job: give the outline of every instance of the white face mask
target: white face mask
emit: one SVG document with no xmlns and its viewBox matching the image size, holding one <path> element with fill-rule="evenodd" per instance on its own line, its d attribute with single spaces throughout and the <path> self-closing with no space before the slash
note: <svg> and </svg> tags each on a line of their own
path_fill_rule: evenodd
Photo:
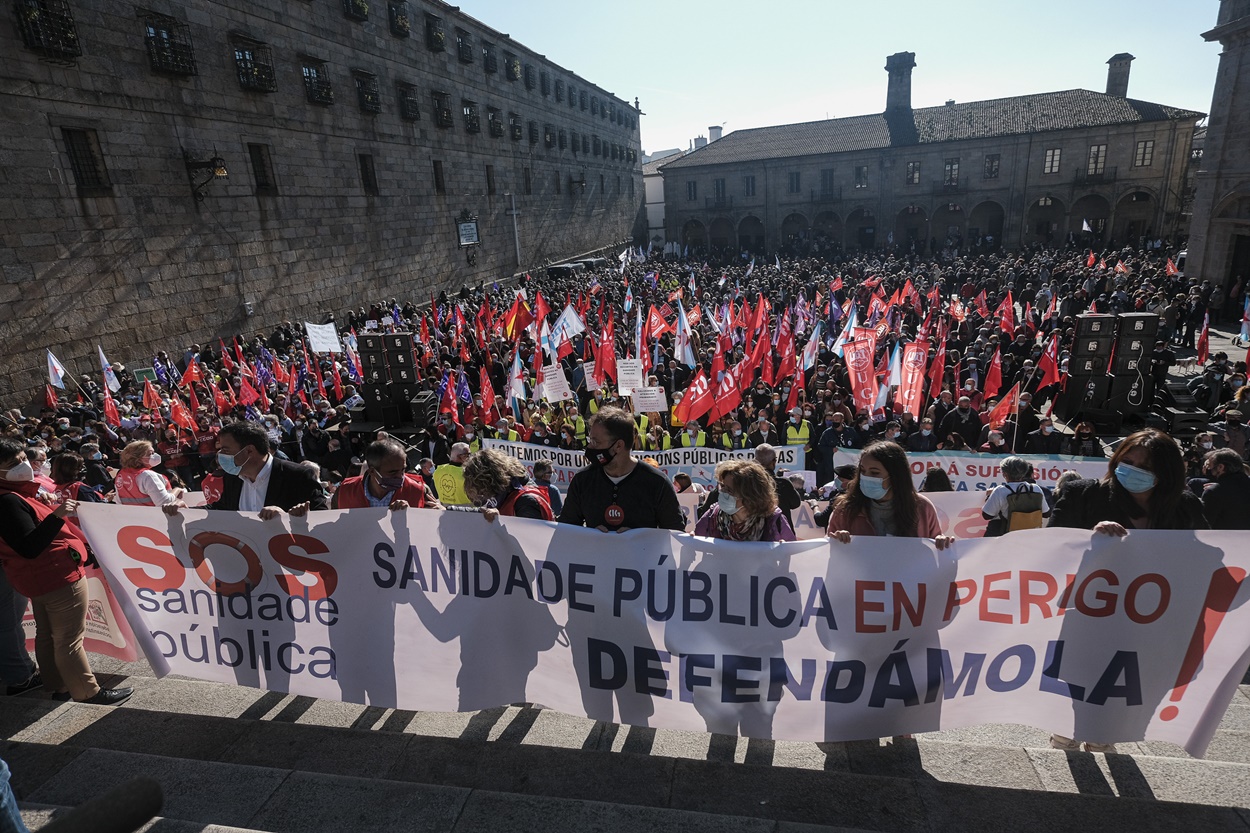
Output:
<svg viewBox="0 0 1250 833">
<path fill-rule="evenodd" d="M 34 469 L 29 461 L 25 460 L 20 463 L 10 468 L 5 474 L 5 479 L 12 482 L 28 482 L 34 479 Z"/>
<path fill-rule="evenodd" d="M 147 461 L 150 467 L 155 467 L 161 464 L 162 460 L 161 455 L 157 453 L 153 453 L 148 457 Z"/>
</svg>

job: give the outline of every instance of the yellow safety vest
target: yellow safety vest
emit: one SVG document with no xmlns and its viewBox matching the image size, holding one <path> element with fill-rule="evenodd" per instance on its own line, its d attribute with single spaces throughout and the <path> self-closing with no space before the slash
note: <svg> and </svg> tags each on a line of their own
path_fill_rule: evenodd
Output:
<svg viewBox="0 0 1250 833">
<path fill-rule="evenodd" d="M 680 442 L 682 447 L 692 447 L 696 446 L 701 447 L 706 446 L 706 433 L 700 430 L 697 435 L 697 442 L 691 443 L 688 431 L 683 431 L 681 435 L 681 440 Z"/>
<path fill-rule="evenodd" d="M 672 446 L 672 439 L 666 432 L 661 437 L 660 443 L 657 449 L 656 443 L 653 437 L 649 434 L 645 436 L 644 445 L 647 446 L 647 450 L 669 450 Z"/>
<path fill-rule="evenodd" d="M 805 446 L 809 444 L 811 428 L 810 423 L 806 420 L 801 420 L 798 428 L 791 422 L 787 422 L 786 433 L 786 445 L 791 446 Z"/>
<path fill-rule="evenodd" d="M 464 472 L 462 466 L 450 463 L 446 463 L 436 467 L 433 475 L 434 483 L 438 493 L 440 502 L 447 505 L 466 505 L 470 503 L 464 488 Z"/>
<path fill-rule="evenodd" d="M 639 434 L 644 434 L 647 432 L 649 424 L 649 419 L 646 414 L 640 414 L 635 418 Z"/>
</svg>

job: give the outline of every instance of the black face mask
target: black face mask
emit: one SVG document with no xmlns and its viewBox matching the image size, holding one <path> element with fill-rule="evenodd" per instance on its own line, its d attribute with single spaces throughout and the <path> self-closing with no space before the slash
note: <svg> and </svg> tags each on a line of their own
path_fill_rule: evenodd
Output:
<svg viewBox="0 0 1250 833">
<path fill-rule="evenodd" d="M 615 443 L 615 441 L 607 448 L 603 449 L 585 448 L 585 454 L 590 465 L 601 468 L 609 464 L 616 457 L 615 453 L 610 450 Z"/>
</svg>

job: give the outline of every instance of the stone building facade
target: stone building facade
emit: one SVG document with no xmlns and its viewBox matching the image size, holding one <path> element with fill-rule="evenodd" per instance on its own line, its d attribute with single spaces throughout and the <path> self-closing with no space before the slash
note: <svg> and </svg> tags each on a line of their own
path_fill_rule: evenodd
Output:
<svg viewBox="0 0 1250 833">
<path fill-rule="evenodd" d="M 265 326 L 283 318 L 314 320 L 382 296 L 424 300 L 441 289 L 496 280 L 630 238 L 642 201 L 638 108 L 448 5 L 430 0 L 190 0 L 182 4 L 153 0 L 147 9 L 112 0 L 18 0 L 0 13 L 0 305 L 0 401 L 13 406 L 44 383 L 44 349 L 49 346 L 72 371 L 95 372 L 97 342 L 112 360 L 147 366 L 153 351 Z M 457 220 L 464 213 L 478 218 L 480 246 L 461 249 Z"/>
<path fill-rule="evenodd" d="M 1202 35 L 1206 40 L 1220 42 L 1222 48 L 1201 164 L 1196 175 L 1192 234 L 1189 244 L 1186 272 L 1228 287 L 1250 280 L 1250 139 L 1250 34 L 1250 0 L 1222 0 L 1215 28 Z"/>
<path fill-rule="evenodd" d="M 1203 114 L 1124 97 L 1132 56 L 1123 53 L 1110 59 L 1106 93 L 1074 90 L 918 109 L 910 107 L 914 53 L 899 53 L 886 59 L 889 78 L 886 110 L 879 114 L 737 131 L 663 166 L 668 238 L 688 246 L 773 251 L 801 239 L 821 239 L 850 250 L 914 243 L 921 251 L 950 239 L 971 242 L 987 239 L 1013 247 L 1040 241 L 1062 242 L 1072 237 L 1097 245 L 1184 234 L 1183 193 L 1193 128 Z"/>
</svg>

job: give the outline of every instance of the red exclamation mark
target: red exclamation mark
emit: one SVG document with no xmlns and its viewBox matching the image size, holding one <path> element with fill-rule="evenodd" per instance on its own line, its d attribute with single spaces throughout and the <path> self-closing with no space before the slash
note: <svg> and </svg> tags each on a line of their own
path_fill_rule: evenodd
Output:
<svg viewBox="0 0 1250 833">
<path fill-rule="evenodd" d="M 1213 638 L 1247 574 L 1245 570 L 1235 567 L 1222 567 L 1213 573 L 1202 613 L 1195 628 L 1169 700 L 1175 704 L 1181 700 L 1189 684 L 1193 679 Z M 1171 721 L 1179 715 L 1179 708 L 1175 705 L 1169 705 L 1160 712 L 1160 718 L 1165 721 Z"/>
</svg>

